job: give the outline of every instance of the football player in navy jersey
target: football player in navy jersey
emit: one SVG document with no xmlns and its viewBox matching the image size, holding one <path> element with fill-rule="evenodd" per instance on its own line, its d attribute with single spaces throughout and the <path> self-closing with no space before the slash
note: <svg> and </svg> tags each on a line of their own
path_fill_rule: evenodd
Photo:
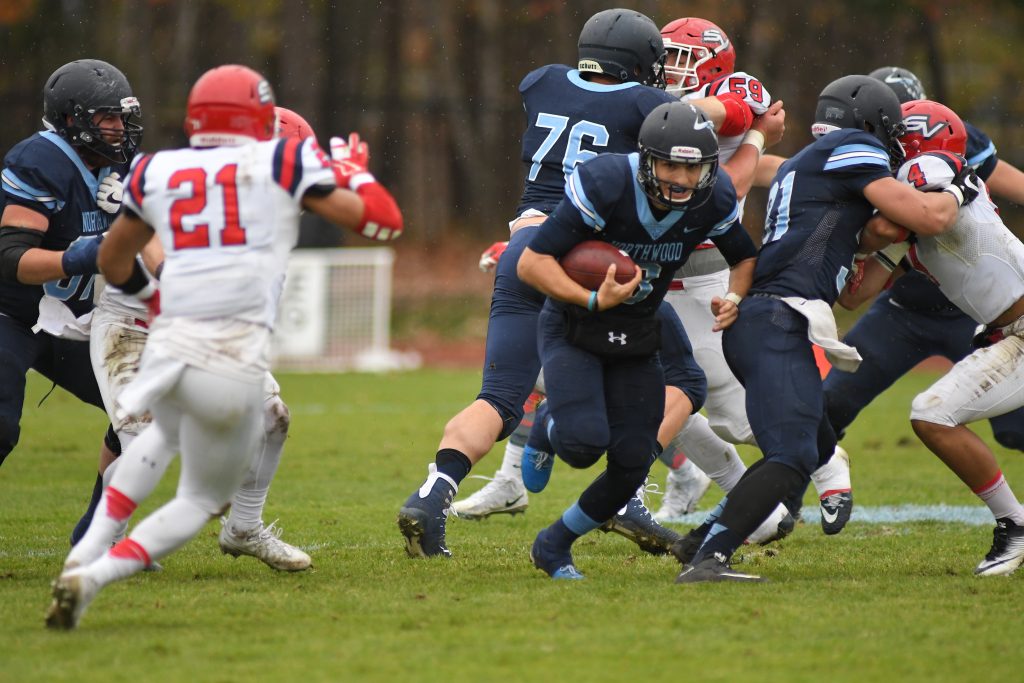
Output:
<svg viewBox="0 0 1024 683">
<path fill-rule="evenodd" d="M 952 304 L 925 275 L 912 270 L 895 281 L 890 289 L 883 291 L 847 334 L 844 340 L 859 350 L 863 360 L 855 373 L 832 368 L 824 383 L 830 423 L 840 437 L 864 407 L 918 363 L 933 355 L 943 356 L 956 364 L 970 353 L 976 322 Z M 963 122 L 967 132 L 966 159 L 994 195 L 1024 205 L 1024 173 L 997 157 L 995 146 L 987 135 L 967 122 Z M 924 88 L 916 75 L 902 67 L 882 67 L 868 74 L 887 84 L 902 103 L 926 99 Z M 1005 447 L 1024 451 L 1024 410 L 1019 409 L 990 419 L 995 440 Z M 852 497 L 846 493 L 833 496 L 830 505 L 822 500 L 823 526 L 827 533 L 839 533 L 849 519 L 852 509 Z M 919 117 L 905 121 L 911 133 L 918 132 L 927 137 L 940 132 Z"/>
<path fill-rule="evenodd" d="M 140 107 L 125 76 L 115 67 L 101 60 L 83 59 L 61 66 L 48 79 L 43 90 L 45 129 L 16 144 L 5 156 L 2 174 L 2 214 L 0 218 L 0 387 L 0 463 L 13 450 L 19 439 L 27 370 L 33 368 L 80 399 L 103 410 L 103 404 L 91 366 L 87 339 L 99 242 L 120 207 L 121 183 L 141 138 Z M 112 430 L 108 430 L 100 457 L 100 473 L 121 449 Z M 98 474 L 90 507 L 71 536 L 73 544 L 85 530 L 102 488 L 102 477 Z"/>
<path fill-rule="evenodd" d="M 530 553 L 534 565 L 555 579 L 581 579 L 570 549 L 575 540 L 610 520 L 644 481 L 661 448 L 657 438 L 664 411 L 665 398 L 657 315 L 675 271 L 701 242 L 711 237 L 733 269 L 729 294 L 712 302 L 719 330 L 734 323 L 738 304 L 751 282 L 756 248 L 738 220 L 738 202 L 729 176 L 718 168 L 718 141 L 712 125 L 701 109 L 677 101 L 660 105 L 645 120 L 639 134 L 639 153 L 602 155 L 578 165 L 568 181 L 563 200 L 534 235 L 517 263 L 519 276 L 549 297 L 540 316 L 538 337 L 548 394 L 548 410 L 534 426 L 527 449 L 556 455 L 574 467 L 589 467 L 607 452 L 607 467 L 556 522 L 539 532 Z M 617 284 L 612 266 L 598 291 L 589 291 L 568 277 L 556 260 L 587 239 L 605 240 L 631 256 L 638 267 L 629 283 Z M 704 398 L 684 389 L 693 412 Z"/>
<path fill-rule="evenodd" d="M 524 402 L 533 390 L 540 368 L 536 339 L 537 320 L 545 296 L 519 280 L 517 270 L 518 258 L 536 230 L 562 198 L 566 181 L 576 164 L 606 152 L 634 152 L 640 125 L 656 106 L 676 99 L 663 90 L 665 47 L 658 28 L 650 18 L 632 10 L 617 9 L 600 12 L 587 21 L 579 37 L 577 69 L 552 64 L 528 73 L 519 86 L 529 123 L 523 139 L 522 157 L 527 167 L 525 187 L 516 218 L 510 225 L 510 243 L 498 263 L 489 319 L 482 387 L 477 399 L 448 422 L 424 484 L 411 494 L 399 511 L 398 522 L 410 557 L 451 556 L 445 542 L 445 524 L 449 508 L 462 480 L 496 442 L 510 435 L 522 419 Z M 720 129 L 743 132 L 754 117 L 740 96 L 733 94 L 700 100 L 699 104 Z M 525 490 L 508 501 L 507 511 L 525 508 Z"/>
<path fill-rule="evenodd" d="M 812 349 L 812 341 L 825 349 L 834 365 L 854 369 L 860 359 L 855 349 L 839 343 L 831 309 L 851 272 L 855 253 L 879 248 L 862 228 L 875 210 L 912 231 L 935 235 L 953 226 L 959 207 L 977 196 L 976 175 L 966 165 L 943 192 L 921 193 L 893 178 L 893 169 L 904 157 L 898 138 L 904 131 L 899 101 L 886 85 L 868 76 L 850 75 L 830 83 L 819 96 L 813 132 L 818 139 L 781 165 L 770 190 L 764 235 L 749 296 L 741 303 L 739 320 L 723 334 L 723 350 L 731 369 L 747 390 L 746 409 L 763 459 L 754 464 L 698 531 L 705 537 L 676 579 L 680 583 L 729 580 L 758 582 L 762 577 L 734 571 L 728 563 L 734 551 L 779 503 L 805 486 L 810 474 L 833 454 L 837 439 L 825 415 L 822 382 Z"/>
</svg>

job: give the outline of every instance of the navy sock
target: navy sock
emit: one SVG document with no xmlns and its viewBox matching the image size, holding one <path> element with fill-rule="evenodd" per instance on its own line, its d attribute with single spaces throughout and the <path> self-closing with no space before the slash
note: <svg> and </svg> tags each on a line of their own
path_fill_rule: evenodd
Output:
<svg viewBox="0 0 1024 683">
<path fill-rule="evenodd" d="M 564 523 L 561 517 L 547 528 L 548 534 L 548 540 L 559 549 L 569 550 L 574 542 L 581 536 L 573 531 Z"/>
<path fill-rule="evenodd" d="M 472 465 L 468 457 L 463 453 L 455 449 L 448 449 L 439 450 L 435 458 L 435 463 L 438 471 L 445 474 L 458 484 L 468 475 Z"/>
<path fill-rule="evenodd" d="M 76 525 L 71 535 L 71 545 L 74 546 L 85 534 L 90 524 L 103 492 L 103 480 L 102 475 L 98 473 L 90 502 L 86 511 Z"/>
<path fill-rule="evenodd" d="M 714 523 L 707 537 L 692 560 L 692 564 L 696 564 L 705 558 L 716 553 L 721 553 L 727 560 L 742 544 L 746 536 L 735 532 L 719 523 Z"/>
<path fill-rule="evenodd" d="M 546 400 L 538 406 L 535 416 L 535 421 L 533 426 L 527 439 L 526 445 L 536 450 L 548 453 L 553 453 L 552 444 L 548 437 L 548 422 L 549 412 Z"/>
</svg>

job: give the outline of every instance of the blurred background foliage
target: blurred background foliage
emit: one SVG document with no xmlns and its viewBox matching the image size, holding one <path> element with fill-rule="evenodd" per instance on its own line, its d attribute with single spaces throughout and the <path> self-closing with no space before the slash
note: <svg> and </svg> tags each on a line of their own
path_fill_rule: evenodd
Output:
<svg viewBox="0 0 1024 683">
<path fill-rule="evenodd" d="M 357 130 L 371 143 L 372 170 L 396 192 L 406 214 L 408 239 L 424 248 L 459 241 L 477 243 L 504 238 L 521 190 L 524 167 L 519 160 L 523 117 L 517 86 L 525 73 L 551 62 L 575 64 L 577 32 L 592 13 L 613 6 L 606 2 L 542 0 L 351 0 L 0 0 L 0 97 L 6 107 L 0 142 L 2 152 L 40 127 L 42 85 L 53 70 L 69 60 L 88 57 L 109 60 L 126 73 L 143 105 L 146 150 L 184 145 L 181 123 L 189 86 L 204 70 L 223 63 L 243 63 L 263 72 L 274 86 L 279 103 L 301 113 L 312 123 L 323 145 L 331 135 Z M 818 91 L 834 78 L 893 64 L 913 69 L 924 80 L 929 96 L 949 105 L 994 138 L 1001 158 L 1024 167 L 1023 97 L 1024 64 L 1018 56 L 1024 27 L 1024 4 L 1007 0 L 903 0 L 834 0 L 830 2 L 702 0 L 637 0 L 630 6 L 651 16 L 659 26 L 679 16 L 701 16 L 717 23 L 734 39 L 740 68 L 761 78 L 773 96 L 786 102 L 788 130 L 777 152 L 789 156 L 810 141 L 809 128 Z M 763 212 L 764 194 L 753 193 L 745 222 L 756 232 Z M 1010 207 L 1009 222 L 1019 215 Z"/>
</svg>

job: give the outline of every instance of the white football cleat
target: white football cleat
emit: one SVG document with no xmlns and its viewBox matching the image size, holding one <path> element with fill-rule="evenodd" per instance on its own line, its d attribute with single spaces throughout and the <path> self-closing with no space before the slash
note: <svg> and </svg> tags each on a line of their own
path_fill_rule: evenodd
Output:
<svg viewBox="0 0 1024 683">
<path fill-rule="evenodd" d="M 784 505 L 780 504 L 768 517 L 748 538 L 746 542 L 750 544 L 764 545 L 783 538 L 791 533 L 795 527 L 795 520 Z"/>
<path fill-rule="evenodd" d="M 81 574 L 71 573 L 64 573 L 52 583 L 52 595 L 53 599 L 46 615 L 46 626 L 51 629 L 70 630 L 76 628 L 81 617 L 99 591 L 99 586 L 95 581 Z"/>
<path fill-rule="evenodd" d="M 1018 526 L 1009 518 L 998 519 L 993 534 L 993 543 L 990 550 L 982 561 L 974 570 L 974 574 L 978 576 L 987 576 L 1008 575 L 1014 572 L 1024 561 L 1024 526 Z"/>
<path fill-rule="evenodd" d="M 473 520 L 480 520 L 494 514 L 515 514 L 524 512 L 528 506 L 528 492 L 521 481 L 498 472 L 495 477 L 482 488 L 464 500 L 454 502 L 451 507 L 458 518 Z"/>
<path fill-rule="evenodd" d="M 676 520 L 684 515 L 695 511 L 700 500 L 710 487 L 712 480 L 688 458 L 678 469 L 669 469 L 666 481 L 666 489 L 662 504 L 659 509 L 653 516 L 657 522 L 662 523 Z"/>
<path fill-rule="evenodd" d="M 303 571 L 311 566 L 311 557 L 298 548 L 280 540 L 281 528 L 276 526 L 276 521 L 268 525 L 261 525 L 253 529 L 237 531 L 229 527 L 227 521 L 222 518 L 222 529 L 218 539 L 222 552 L 236 557 L 246 555 L 255 557 L 274 569 L 284 571 Z"/>
<path fill-rule="evenodd" d="M 825 534 L 830 535 L 838 534 L 845 526 L 852 514 L 853 502 L 849 456 L 843 448 L 837 445 L 834 453 L 827 463 L 811 474 L 811 479 L 818 494 L 822 528 Z"/>
</svg>

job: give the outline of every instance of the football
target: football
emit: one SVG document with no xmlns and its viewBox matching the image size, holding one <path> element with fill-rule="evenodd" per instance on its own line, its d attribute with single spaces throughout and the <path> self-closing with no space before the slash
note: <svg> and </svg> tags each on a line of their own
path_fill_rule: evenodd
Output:
<svg viewBox="0 0 1024 683">
<path fill-rule="evenodd" d="M 634 277 L 636 267 L 630 256 L 609 243 L 597 240 L 587 240 L 574 247 L 559 260 L 562 268 L 571 279 L 587 289 L 597 290 L 604 280 L 608 267 L 613 264 L 617 266 L 615 278 L 618 283 L 625 284 Z"/>
</svg>

